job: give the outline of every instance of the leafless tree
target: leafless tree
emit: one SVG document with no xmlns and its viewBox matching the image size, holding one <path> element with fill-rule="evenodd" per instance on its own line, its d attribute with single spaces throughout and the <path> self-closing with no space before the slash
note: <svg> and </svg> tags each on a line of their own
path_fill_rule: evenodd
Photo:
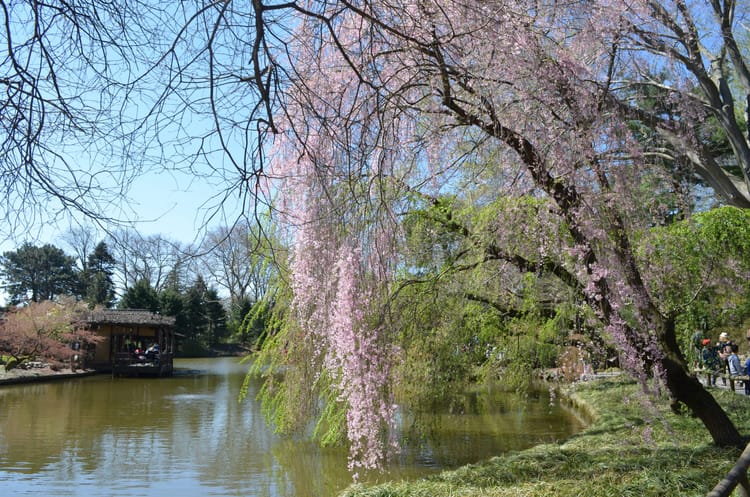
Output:
<svg viewBox="0 0 750 497">
<path fill-rule="evenodd" d="M 72 226 L 67 232 L 62 235 L 62 240 L 68 245 L 77 261 L 81 270 L 86 270 L 89 256 L 98 242 L 99 235 L 96 229 L 91 225 L 82 224 L 77 226 Z"/>
<path fill-rule="evenodd" d="M 0 172 L 2 234 L 6 236 L 40 223 L 54 221 L 70 209 L 106 223 L 113 219 L 111 206 L 125 191 L 137 170 L 126 161 L 111 162 L 107 159 L 115 156 L 121 133 L 116 130 L 121 109 L 120 77 L 132 72 L 130 64 L 140 47 L 134 44 L 127 19 L 138 9 L 124 2 L 4 1 L 0 2 L 0 39 L 5 47 L 0 65 Z"/>
<path fill-rule="evenodd" d="M 239 166 L 231 162 L 228 168 L 219 157 L 224 148 L 210 131 L 213 121 L 200 122 L 210 114 L 189 112 L 191 107 L 205 111 L 212 91 L 204 64 L 196 71 L 196 63 L 206 58 L 194 52 L 190 38 L 196 31 L 184 27 L 199 24 L 204 13 L 223 9 L 219 4 L 195 2 L 105 1 L 66 1 L 0 0 L 0 40 L 6 48 L 0 62 L 0 160 L 0 237 L 28 236 L 28 229 L 48 223 L 57 224 L 69 215 L 83 216 L 104 227 L 133 217 L 125 200 L 132 181 L 149 170 L 182 172 L 215 182 L 216 198 L 207 199 L 205 222 L 233 196 L 227 193 L 245 180 L 230 179 Z M 233 55 L 216 53 L 217 58 L 235 62 Z M 204 35 L 211 31 L 204 24 Z"/>
<path fill-rule="evenodd" d="M 171 274 L 177 271 L 185 271 L 190 262 L 190 255 L 181 242 L 170 240 L 160 235 L 153 235 L 145 236 L 132 229 L 122 229 L 114 231 L 108 242 L 117 263 L 116 277 L 118 286 L 123 290 L 127 290 L 138 281 L 145 279 L 158 291 L 166 285 Z"/>
<path fill-rule="evenodd" d="M 209 232 L 202 246 L 201 254 L 196 258 L 198 271 L 229 294 L 231 303 L 247 298 L 256 303 L 268 289 L 272 271 L 271 259 L 267 250 L 268 244 L 254 223 L 245 222 L 229 227 L 223 226 Z"/>
</svg>

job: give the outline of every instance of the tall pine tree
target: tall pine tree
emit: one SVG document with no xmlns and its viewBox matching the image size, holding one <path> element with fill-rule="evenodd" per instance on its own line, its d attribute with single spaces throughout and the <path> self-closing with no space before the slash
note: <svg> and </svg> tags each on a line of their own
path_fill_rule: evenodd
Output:
<svg viewBox="0 0 750 497">
<path fill-rule="evenodd" d="M 113 280 L 114 269 L 116 262 L 105 242 L 101 241 L 88 256 L 86 266 L 81 275 L 81 282 L 83 289 L 84 300 L 91 306 L 102 305 L 106 307 L 112 307 L 115 296 L 115 286 Z"/>
</svg>

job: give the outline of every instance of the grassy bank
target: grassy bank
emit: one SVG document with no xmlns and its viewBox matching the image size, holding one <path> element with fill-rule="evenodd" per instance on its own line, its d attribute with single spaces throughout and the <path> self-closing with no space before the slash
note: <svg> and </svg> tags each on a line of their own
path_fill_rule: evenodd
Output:
<svg viewBox="0 0 750 497">
<path fill-rule="evenodd" d="M 562 443 L 544 445 L 520 452 L 512 453 L 414 482 L 404 483 L 389 483 L 373 487 L 351 486 L 341 497 L 395 497 L 399 496 L 424 497 L 541 497 L 630 496 L 639 497 L 662 496 L 704 496 L 732 467 L 741 451 L 713 447 L 708 434 L 699 421 L 687 415 L 676 416 L 664 408 L 664 401 L 657 408 L 643 400 L 644 395 L 635 384 L 624 380 L 608 379 L 579 385 L 569 392 L 569 398 L 588 413 L 593 421 L 585 431 Z M 750 398 L 723 390 L 713 390 L 714 394 L 730 415 L 742 433 L 750 434 Z"/>
</svg>

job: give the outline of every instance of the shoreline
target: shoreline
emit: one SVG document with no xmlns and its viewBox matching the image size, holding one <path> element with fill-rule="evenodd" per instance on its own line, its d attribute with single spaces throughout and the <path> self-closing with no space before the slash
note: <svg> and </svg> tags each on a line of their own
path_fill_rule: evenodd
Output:
<svg viewBox="0 0 750 497">
<path fill-rule="evenodd" d="M 67 368 L 60 369 L 59 371 L 55 371 L 48 367 L 25 369 L 14 369 L 7 371 L 2 367 L 0 367 L 0 386 L 61 380 L 89 376 L 100 373 L 92 369 L 79 369 L 74 372 Z"/>
<path fill-rule="evenodd" d="M 701 422 L 687 413 L 674 413 L 665 402 L 650 402 L 636 382 L 624 375 L 573 384 L 560 392 L 575 409 L 579 409 L 591 418 L 591 423 L 581 432 L 560 443 L 543 444 L 524 450 L 507 452 L 480 462 L 441 472 L 436 475 L 409 481 L 389 481 L 374 485 L 354 484 L 337 495 L 341 497 L 407 496 L 428 495 L 434 497 L 468 496 L 497 497 L 564 497 L 630 495 L 642 497 L 663 497 L 667 495 L 704 496 L 732 470 L 741 454 L 739 449 L 717 447 Z M 750 398 L 718 387 L 711 392 L 742 433 L 750 433 Z"/>
<path fill-rule="evenodd" d="M 4 366 L 0 363 L 0 387 L 7 385 L 23 384 L 37 382 L 55 381 L 95 375 L 98 374 L 109 374 L 109 372 L 86 368 L 80 368 L 73 372 L 69 367 L 54 370 L 47 365 L 43 367 L 34 367 L 27 369 L 15 368 L 9 371 L 5 370 Z M 241 347 L 226 347 L 222 349 L 213 349 L 209 355 L 192 357 L 182 356 L 178 358 L 197 358 L 204 357 L 208 358 L 219 357 L 240 357 L 249 351 Z"/>
</svg>

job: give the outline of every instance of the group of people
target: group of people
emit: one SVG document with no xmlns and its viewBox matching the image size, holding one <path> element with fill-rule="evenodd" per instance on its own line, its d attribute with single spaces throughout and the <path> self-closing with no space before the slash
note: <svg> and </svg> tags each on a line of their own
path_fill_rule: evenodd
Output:
<svg viewBox="0 0 750 497">
<path fill-rule="evenodd" d="M 148 348 L 144 349 L 140 346 L 140 342 L 132 352 L 135 359 L 140 362 L 151 362 L 155 360 L 158 356 L 160 351 L 160 346 L 156 343 L 152 343 Z"/>
<path fill-rule="evenodd" d="M 705 370 L 709 372 L 708 377 L 709 385 L 715 385 L 717 376 L 723 373 L 727 373 L 730 377 L 747 375 L 750 370 L 750 356 L 743 364 L 738 355 L 739 345 L 732 341 L 729 337 L 728 333 L 722 332 L 717 343 L 713 345 L 709 338 L 704 338 L 697 333 L 694 337 L 694 343 L 698 352 L 699 365 Z M 745 394 L 750 395 L 750 382 L 744 381 Z M 748 329 L 747 340 L 750 341 L 750 331 Z M 726 385 L 726 378 L 722 378 L 722 379 Z"/>
</svg>

